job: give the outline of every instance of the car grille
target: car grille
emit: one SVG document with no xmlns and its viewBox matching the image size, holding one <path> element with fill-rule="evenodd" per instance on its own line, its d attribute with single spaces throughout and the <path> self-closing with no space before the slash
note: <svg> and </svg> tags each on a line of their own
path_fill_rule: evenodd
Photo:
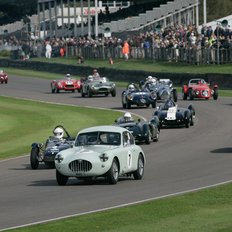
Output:
<svg viewBox="0 0 232 232">
<path fill-rule="evenodd" d="M 66 88 L 74 88 L 74 87 L 73 83 L 72 85 L 67 85 L 66 83 Z"/>
<path fill-rule="evenodd" d="M 72 161 L 69 165 L 70 170 L 72 170 L 74 172 L 87 172 L 91 170 L 92 168 L 92 164 L 89 162 L 85 160 L 76 160 Z"/>
</svg>

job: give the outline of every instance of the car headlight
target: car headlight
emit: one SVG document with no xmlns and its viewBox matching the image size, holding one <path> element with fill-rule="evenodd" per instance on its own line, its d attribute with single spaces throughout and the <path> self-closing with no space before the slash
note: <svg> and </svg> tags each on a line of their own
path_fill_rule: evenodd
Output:
<svg viewBox="0 0 232 232">
<path fill-rule="evenodd" d="M 107 154 L 106 153 L 102 153 L 99 157 L 102 162 L 106 162 L 109 158 Z"/>
<path fill-rule="evenodd" d="M 127 97 L 130 101 L 131 100 L 133 99 L 133 95 L 132 94 L 128 94 Z"/>
<path fill-rule="evenodd" d="M 199 91 L 194 92 L 196 93 L 197 96 L 199 93 Z"/>
<path fill-rule="evenodd" d="M 61 154 L 57 154 L 55 158 L 55 160 L 59 163 L 61 163 L 64 159 L 64 158 Z"/>
</svg>

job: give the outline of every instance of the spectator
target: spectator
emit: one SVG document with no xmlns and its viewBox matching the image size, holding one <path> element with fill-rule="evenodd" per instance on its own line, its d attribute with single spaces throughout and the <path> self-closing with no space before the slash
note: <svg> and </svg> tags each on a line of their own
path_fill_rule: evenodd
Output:
<svg viewBox="0 0 232 232">
<path fill-rule="evenodd" d="M 128 42 L 126 41 L 128 40 L 124 41 L 124 44 L 122 48 L 122 52 L 126 61 L 129 59 L 129 54 L 130 48 Z"/>
</svg>

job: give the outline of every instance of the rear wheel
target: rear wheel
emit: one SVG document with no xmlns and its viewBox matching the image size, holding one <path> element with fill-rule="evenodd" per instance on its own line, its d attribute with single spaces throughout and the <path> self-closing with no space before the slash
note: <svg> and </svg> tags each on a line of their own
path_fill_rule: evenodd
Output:
<svg viewBox="0 0 232 232">
<path fill-rule="evenodd" d="M 92 97 L 92 94 L 90 89 L 88 89 L 88 97 Z"/>
<path fill-rule="evenodd" d="M 66 176 L 65 176 L 58 171 L 56 169 L 56 178 L 58 185 L 62 185 L 60 186 L 66 185 L 67 181 L 68 181 L 68 177 Z"/>
<path fill-rule="evenodd" d="M 85 94 L 82 87 L 81 92 L 81 97 L 85 97 Z"/>
<path fill-rule="evenodd" d="M 152 101 L 152 108 L 156 108 L 156 99 L 153 103 Z"/>
<path fill-rule="evenodd" d="M 190 119 L 187 119 L 185 122 L 185 128 L 189 128 L 190 126 Z"/>
<path fill-rule="evenodd" d="M 139 153 L 137 168 L 137 170 L 133 172 L 133 175 L 135 180 L 139 180 L 142 179 L 144 172 L 144 160 L 142 155 L 140 154 Z"/>
<path fill-rule="evenodd" d="M 116 184 L 118 182 L 119 174 L 119 167 L 118 163 L 116 159 L 113 159 L 113 161 L 110 169 L 107 174 L 107 177 L 110 184 Z"/>
<path fill-rule="evenodd" d="M 153 137 L 153 141 L 156 142 L 158 142 L 159 138 L 159 134 L 160 132 L 158 128 L 157 127 L 157 131 L 155 137 Z"/>
<path fill-rule="evenodd" d="M 112 97 L 116 97 L 116 90 L 113 90 L 111 93 Z"/>
<path fill-rule="evenodd" d="M 147 133 L 145 141 L 146 144 L 150 144 L 152 140 L 152 134 L 149 128 L 147 129 Z"/>
<path fill-rule="evenodd" d="M 31 150 L 30 158 L 31 168 L 33 169 L 37 169 L 39 165 L 39 148 L 37 147 L 33 147 Z"/>
<path fill-rule="evenodd" d="M 214 90 L 213 99 L 216 100 L 218 99 L 218 89 L 214 88 Z"/>
</svg>

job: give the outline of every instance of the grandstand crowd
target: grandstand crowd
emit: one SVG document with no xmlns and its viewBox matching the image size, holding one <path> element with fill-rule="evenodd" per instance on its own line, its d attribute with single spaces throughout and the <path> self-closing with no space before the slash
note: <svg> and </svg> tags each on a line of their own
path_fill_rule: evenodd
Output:
<svg viewBox="0 0 232 232">
<path fill-rule="evenodd" d="M 195 58 L 194 59 L 193 63 L 197 64 L 204 63 L 216 63 L 217 57 L 220 53 L 221 62 L 232 62 L 232 30 L 228 25 L 227 29 L 220 26 L 213 30 L 211 26 L 203 26 L 199 32 L 195 25 L 187 26 L 180 25 L 168 26 L 167 27 L 132 35 L 128 34 L 126 38 L 121 38 L 114 36 L 105 38 L 105 37 L 94 38 L 81 37 L 59 38 L 53 37 L 42 40 L 31 36 L 27 41 L 21 41 L 13 36 L 6 40 L 0 40 L 0 50 L 4 50 L 4 47 L 14 51 L 14 59 L 24 59 L 32 57 L 38 57 L 45 56 L 47 43 L 51 45 L 52 52 L 51 57 L 64 56 L 71 56 L 82 57 L 83 59 L 94 58 L 122 58 L 123 56 L 122 49 L 125 41 L 127 41 L 130 49 L 129 58 L 143 58 L 159 60 L 177 61 L 189 61 L 190 56 Z M 201 60 L 203 56 L 205 60 Z"/>
</svg>

